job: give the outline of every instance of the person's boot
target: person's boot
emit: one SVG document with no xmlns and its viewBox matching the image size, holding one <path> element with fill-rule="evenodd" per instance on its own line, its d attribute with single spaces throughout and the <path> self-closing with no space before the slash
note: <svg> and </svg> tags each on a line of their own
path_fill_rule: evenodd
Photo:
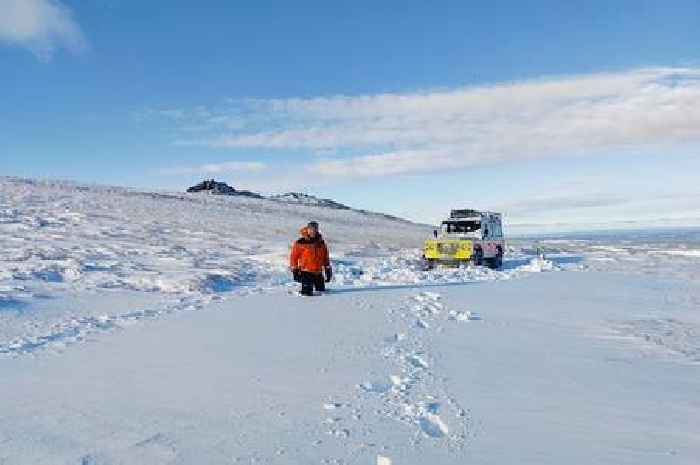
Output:
<svg viewBox="0 0 700 465">
<path fill-rule="evenodd" d="M 305 296 L 313 296 L 314 282 L 312 274 L 307 272 L 301 272 L 301 281 L 302 287 L 301 285 L 300 295 Z"/>
<path fill-rule="evenodd" d="M 320 292 L 325 292 L 326 290 L 325 283 L 323 275 L 319 275 L 318 277 L 315 277 L 315 289 Z"/>
</svg>

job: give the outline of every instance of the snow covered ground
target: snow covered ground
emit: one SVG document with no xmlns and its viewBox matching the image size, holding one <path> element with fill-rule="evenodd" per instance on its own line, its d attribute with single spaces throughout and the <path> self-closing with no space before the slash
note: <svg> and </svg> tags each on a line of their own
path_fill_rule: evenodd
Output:
<svg viewBox="0 0 700 465">
<path fill-rule="evenodd" d="M 700 237 L 697 232 L 554 237 L 511 240 L 503 271 L 474 268 L 422 270 L 417 249 L 428 228 L 361 212 L 286 204 L 269 200 L 189 194 L 151 194 L 123 189 L 0 178 L 0 464 L 100 465 L 277 463 L 282 464 L 491 464 L 518 463 L 695 464 L 700 456 L 700 279 Z M 289 245 L 299 226 L 311 219 L 319 221 L 332 250 L 335 274 L 330 293 L 309 300 L 296 296 L 285 266 Z M 547 261 L 536 257 L 537 246 L 546 251 Z"/>
</svg>

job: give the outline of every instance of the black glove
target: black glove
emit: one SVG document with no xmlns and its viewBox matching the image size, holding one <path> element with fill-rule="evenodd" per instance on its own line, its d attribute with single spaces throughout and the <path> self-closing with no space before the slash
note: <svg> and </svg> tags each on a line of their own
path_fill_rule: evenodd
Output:
<svg viewBox="0 0 700 465">
<path fill-rule="evenodd" d="M 332 269 L 330 266 L 326 266 L 324 270 L 325 272 L 325 282 L 327 283 L 331 281 L 332 279 L 333 274 Z"/>
<path fill-rule="evenodd" d="M 295 267 L 292 271 L 294 281 L 299 282 L 301 282 L 301 273 L 300 269 L 296 268 Z"/>
</svg>

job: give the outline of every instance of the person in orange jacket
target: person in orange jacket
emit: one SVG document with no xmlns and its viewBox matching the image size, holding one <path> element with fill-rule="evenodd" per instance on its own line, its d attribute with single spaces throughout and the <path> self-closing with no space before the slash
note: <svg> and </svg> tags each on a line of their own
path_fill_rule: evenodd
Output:
<svg viewBox="0 0 700 465">
<path fill-rule="evenodd" d="M 313 296 L 314 287 L 319 292 L 325 291 L 325 283 L 330 281 L 332 278 L 332 269 L 330 263 L 328 249 L 321 235 L 318 230 L 318 222 L 312 221 L 305 227 L 301 228 L 300 233 L 301 237 L 297 240 L 293 244 L 290 256 L 290 266 L 295 280 L 302 283 L 300 295 Z M 325 273 L 325 281 L 324 283 L 324 271 Z"/>
</svg>

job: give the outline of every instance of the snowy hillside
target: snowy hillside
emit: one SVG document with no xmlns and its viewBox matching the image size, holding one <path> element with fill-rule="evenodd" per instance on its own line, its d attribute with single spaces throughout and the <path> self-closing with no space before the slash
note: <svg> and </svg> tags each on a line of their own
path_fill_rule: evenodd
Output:
<svg viewBox="0 0 700 465">
<path fill-rule="evenodd" d="M 331 199 L 327 199 L 319 198 L 313 195 L 295 192 L 289 192 L 287 193 L 270 196 L 271 199 L 287 203 L 311 206 L 318 206 L 342 210 L 347 210 L 351 207 L 335 201 Z"/>
<path fill-rule="evenodd" d="M 392 220 L 407 223 L 411 222 L 392 215 L 364 210 L 365 209 L 356 209 L 331 199 L 318 197 L 313 195 L 297 192 L 289 192 L 282 194 L 277 194 L 266 196 L 252 191 L 236 189 L 224 182 L 217 181 L 213 179 L 208 179 L 188 188 L 185 192 L 207 195 L 242 197 L 247 197 L 257 199 L 266 199 L 284 204 L 288 204 L 307 207 L 316 207 L 337 210 L 349 210 L 364 214 L 368 216 L 376 216 Z"/>
<path fill-rule="evenodd" d="M 418 245 L 426 232 L 424 227 L 348 210 L 341 212 L 323 207 L 289 205 L 269 200 L 241 197 L 148 193 L 124 189 L 5 178 L 0 181 L 0 258 L 4 266 L 0 270 L 0 304 L 4 308 L 22 308 L 29 305 L 40 305 L 42 298 L 58 294 L 109 291 L 105 295 L 112 297 L 119 291 L 134 293 L 135 299 L 150 301 L 154 292 L 176 301 L 165 306 L 200 305 L 223 293 L 242 289 L 259 288 L 288 282 L 287 257 L 290 243 L 298 236 L 298 229 L 312 219 L 318 221 L 335 257 L 362 254 L 369 250 L 391 251 Z M 8 340 L 27 329 L 3 322 L 0 327 L 0 352 L 7 350 Z M 41 316 L 41 326 L 58 321 Z M 92 309 L 90 315 L 100 314 L 102 310 Z"/>
<path fill-rule="evenodd" d="M 509 276 L 509 272 L 482 270 L 446 270 L 424 273 L 417 250 L 429 230 L 423 226 L 359 211 L 244 197 L 151 193 L 118 188 L 4 178 L 0 184 L 0 261 L 0 304 L 4 310 L 42 309 L 18 314 L 0 321 L 0 353 L 26 352 L 48 345 L 63 344 L 97 327 L 111 327 L 115 321 L 148 315 L 155 316 L 185 308 L 194 308 L 236 294 L 255 292 L 292 284 L 287 261 L 290 244 L 298 235 L 298 229 L 312 219 L 318 221 L 332 252 L 336 283 L 347 286 L 394 283 L 465 281 L 475 276 Z M 136 307 L 148 306 L 142 313 L 117 309 L 124 298 Z M 56 303 L 55 298 L 68 296 L 78 303 Z M 80 303 L 90 294 L 91 306 Z"/>
<path fill-rule="evenodd" d="M 554 237 L 510 240 L 502 271 L 478 267 L 422 269 L 419 247 L 430 228 L 390 217 L 306 201 L 192 194 L 147 193 L 130 189 L 0 178 L 0 370 L 4 392 L 0 397 L 0 464 L 101 465 L 229 464 L 234 463 L 309 464 L 607 463 L 692 464 L 700 453 L 697 431 L 700 350 L 699 277 L 700 236 L 695 231 L 669 236 Z M 306 299 L 299 297 L 286 265 L 289 246 L 301 224 L 316 219 L 331 249 L 334 277 L 328 294 Z"/>
<path fill-rule="evenodd" d="M 405 223 L 410 223 L 409 221 L 392 215 L 360 209 L 353 208 L 331 199 L 317 197 L 309 194 L 293 192 L 270 196 L 269 199 L 284 203 L 300 205 L 304 206 L 328 208 L 338 210 L 350 210 L 370 216 L 375 216 L 384 218 L 390 220 Z"/>
</svg>

